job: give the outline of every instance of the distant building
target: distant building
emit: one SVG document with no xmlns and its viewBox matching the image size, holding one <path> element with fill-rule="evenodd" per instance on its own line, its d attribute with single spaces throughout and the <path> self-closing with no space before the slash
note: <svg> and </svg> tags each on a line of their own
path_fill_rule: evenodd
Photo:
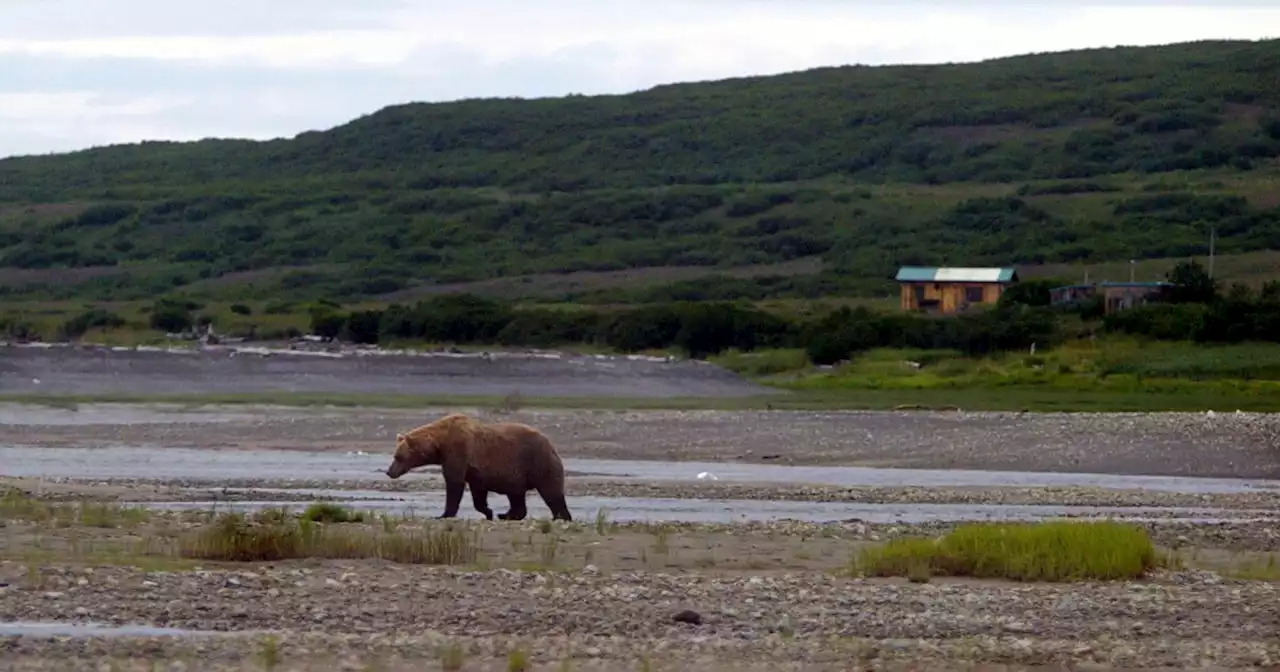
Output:
<svg viewBox="0 0 1280 672">
<path fill-rule="evenodd" d="M 1008 286 L 1019 281 L 1015 268 L 961 268 L 901 267 L 895 279 L 900 283 L 901 308 L 905 311 L 950 314 L 962 312 L 975 305 L 995 304 Z"/>
<path fill-rule="evenodd" d="M 1060 306 L 1078 303 L 1092 299 L 1097 293 L 1097 284 L 1077 284 L 1050 288 L 1050 304 L 1054 306 Z"/>
<path fill-rule="evenodd" d="M 1103 298 L 1104 313 L 1109 314 L 1122 310 L 1162 300 L 1173 287 L 1172 283 L 1160 281 L 1148 282 L 1103 282 L 1095 284 L 1082 284 L 1057 287 L 1050 290 L 1051 305 L 1068 305 L 1090 299 L 1100 294 Z"/>
<path fill-rule="evenodd" d="M 1099 285 L 1102 291 L 1104 299 L 1104 310 L 1107 314 L 1120 310 L 1146 304 L 1163 299 L 1174 286 L 1171 282 L 1160 281 L 1151 282 L 1104 282 Z"/>
</svg>

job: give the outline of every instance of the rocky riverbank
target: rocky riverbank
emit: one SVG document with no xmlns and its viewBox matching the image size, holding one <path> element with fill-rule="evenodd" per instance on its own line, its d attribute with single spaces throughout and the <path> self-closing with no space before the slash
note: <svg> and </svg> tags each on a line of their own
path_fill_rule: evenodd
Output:
<svg viewBox="0 0 1280 672">
<path fill-rule="evenodd" d="M 262 631 L 274 632 L 283 670 L 299 660 L 394 664 L 440 664 L 441 658 L 458 654 L 470 669 L 502 669 L 514 648 L 547 670 L 569 661 L 572 669 L 633 669 L 646 658 L 658 669 L 847 669 L 850 660 L 877 665 L 937 663 L 942 670 L 975 663 L 1026 665 L 1073 664 L 1127 668 L 1256 668 L 1280 663 L 1278 590 L 1275 583 L 1230 581 L 1204 572 L 1165 572 L 1142 584 L 1014 585 L 957 581 L 918 585 L 837 577 L 818 573 L 726 576 L 630 572 L 539 573 L 502 570 L 483 572 L 345 562 L 179 572 L 147 572 L 126 568 L 47 569 L 0 590 L 0 620 L 89 620 L 104 623 L 142 623 L 200 631 L 244 633 L 253 640 L 194 637 L 179 639 L 8 639 L 5 660 L 26 662 L 21 669 L 97 670 L 110 658 L 170 660 L 188 670 L 241 669 L 263 656 Z"/>
</svg>

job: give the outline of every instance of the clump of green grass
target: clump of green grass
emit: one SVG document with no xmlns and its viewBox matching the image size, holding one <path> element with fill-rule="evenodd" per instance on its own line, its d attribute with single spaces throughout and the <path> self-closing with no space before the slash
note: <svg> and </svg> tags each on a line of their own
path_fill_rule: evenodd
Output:
<svg viewBox="0 0 1280 672">
<path fill-rule="evenodd" d="M 731 350 L 709 358 L 710 362 L 741 375 L 751 377 L 759 377 L 796 372 L 809 368 L 811 364 L 807 352 L 802 349 L 768 349 L 748 352 Z"/>
<path fill-rule="evenodd" d="M 871 576 L 965 576 L 979 578 L 1001 578 L 1020 581 L 1121 580 L 1139 578 L 1162 563 L 1149 536 L 1139 527 L 1110 521 L 1088 522 L 1065 521 L 1031 524 L 974 524 L 962 526 L 940 539 L 896 539 L 878 548 L 866 549 L 855 555 L 851 562 L 851 572 Z"/>
<path fill-rule="evenodd" d="M 335 503 L 329 502 L 317 502 L 308 506 L 302 514 L 302 518 L 315 522 L 332 523 L 354 523 L 363 522 L 364 518 L 362 513 L 354 511 Z"/>
<path fill-rule="evenodd" d="M 480 546 L 479 535 L 451 525 L 440 527 L 425 524 L 424 529 L 392 532 L 353 527 L 324 527 L 304 518 L 281 521 L 252 521 L 238 513 L 225 513 L 201 531 L 178 542 L 179 553 L 184 557 L 207 560 L 241 562 L 276 561 L 301 558 L 381 559 L 406 564 L 454 565 L 471 563 L 476 560 Z"/>
<path fill-rule="evenodd" d="M 513 648 L 509 653 L 507 666 L 508 672 L 527 672 L 531 667 L 530 657 L 528 652 L 521 648 Z"/>
</svg>

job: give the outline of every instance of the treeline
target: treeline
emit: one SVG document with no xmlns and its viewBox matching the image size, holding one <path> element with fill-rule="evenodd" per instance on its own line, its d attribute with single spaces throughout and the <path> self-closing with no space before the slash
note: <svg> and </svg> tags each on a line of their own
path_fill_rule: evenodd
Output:
<svg viewBox="0 0 1280 672">
<path fill-rule="evenodd" d="M 725 302 L 679 302 L 608 311 L 552 308 L 516 308 L 502 302 L 470 295 L 443 295 L 410 306 L 394 305 L 382 310 L 341 311 L 330 303 L 312 308 L 311 327 L 315 335 L 366 344 L 405 340 L 460 344 L 544 347 L 585 344 L 627 352 L 647 350 L 679 349 L 698 359 L 732 349 L 747 351 L 765 348 L 804 348 L 815 363 L 828 364 L 848 358 L 857 352 L 878 347 L 930 348 L 953 349 L 976 355 L 997 351 L 1053 344 L 1058 339 L 1058 322 L 1050 310 L 1010 301 L 994 310 L 949 318 L 936 318 L 900 313 L 881 314 L 865 308 L 841 308 L 819 318 L 794 319 L 744 304 Z"/>
<path fill-rule="evenodd" d="M 541 347 L 587 344 L 623 351 L 681 349 L 693 357 L 706 357 L 729 349 L 802 348 L 817 365 L 836 362 L 873 348 L 951 349 L 974 355 L 1052 346 L 1063 340 L 1067 316 L 1100 325 L 1102 331 L 1166 340 L 1186 340 L 1205 343 L 1256 341 L 1280 342 L 1280 282 L 1267 283 L 1259 292 L 1237 283 L 1224 292 L 1199 263 L 1191 261 L 1178 264 L 1167 274 L 1173 290 L 1145 305 L 1104 315 L 1101 297 L 1070 306 L 1050 307 L 1050 288 L 1062 282 L 1050 278 L 1025 281 L 1011 288 L 994 308 L 948 317 L 843 307 L 818 317 L 794 318 L 767 311 L 742 302 L 682 301 L 611 310 L 570 309 L 550 307 L 515 307 L 497 300 L 467 295 L 442 295 L 410 306 L 394 305 L 382 310 L 343 311 L 334 304 L 318 304 L 312 311 L 312 330 L 318 335 L 369 344 L 398 340 Z"/>
<path fill-rule="evenodd" d="M 371 345 L 411 342 L 551 348 L 584 344 L 618 351 L 679 350 L 699 359 L 731 349 L 747 351 L 771 348 L 802 348 L 815 364 L 832 364 L 873 348 L 948 349 L 975 355 L 1050 346 L 1092 332 L 1091 323 L 1102 331 L 1158 339 L 1218 343 L 1249 341 L 1280 342 L 1280 282 L 1271 282 L 1257 292 L 1237 283 L 1224 292 L 1198 263 L 1184 261 L 1167 274 L 1174 289 L 1151 304 L 1104 315 L 1100 296 L 1077 305 L 1051 307 L 1049 289 L 1062 281 L 1051 279 L 1027 280 L 1011 287 L 993 308 L 950 317 L 843 307 L 818 316 L 796 317 L 763 310 L 747 302 L 713 301 L 681 301 L 608 309 L 525 306 L 468 294 L 443 294 L 409 305 L 395 304 L 382 309 L 347 310 L 334 301 L 315 302 L 308 308 L 311 332 L 320 337 Z M 164 298 L 145 309 L 149 328 L 168 332 L 183 331 L 215 321 L 212 316 L 196 312 L 204 306 L 188 299 Z M 67 319 L 58 336 L 74 339 L 95 328 L 110 329 L 124 325 L 123 319 L 99 307 Z M 0 327 L 11 337 L 35 337 L 28 324 L 0 319 Z M 302 335 L 294 333 L 248 333 L 261 339 Z M 253 312 L 245 304 L 235 304 L 230 310 L 245 317 Z M 1064 333 L 1068 323 L 1085 324 L 1084 332 Z M 265 314 L 281 312 L 285 307 L 266 307 Z"/>
</svg>

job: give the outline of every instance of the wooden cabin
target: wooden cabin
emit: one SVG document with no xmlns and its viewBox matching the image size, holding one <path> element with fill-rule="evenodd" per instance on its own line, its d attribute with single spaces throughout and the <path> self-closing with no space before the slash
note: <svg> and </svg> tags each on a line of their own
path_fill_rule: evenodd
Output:
<svg viewBox="0 0 1280 672">
<path fill-rule="evenodd" d="M 900 283 L 901 308 L 905 311 L 944 314 L 956 314 L 978 305 L 994 305 L 1008 286 L 1019 281 L 1015 268 L 965 268 L 901 267 L 895 279 Z"/>
</svg>

